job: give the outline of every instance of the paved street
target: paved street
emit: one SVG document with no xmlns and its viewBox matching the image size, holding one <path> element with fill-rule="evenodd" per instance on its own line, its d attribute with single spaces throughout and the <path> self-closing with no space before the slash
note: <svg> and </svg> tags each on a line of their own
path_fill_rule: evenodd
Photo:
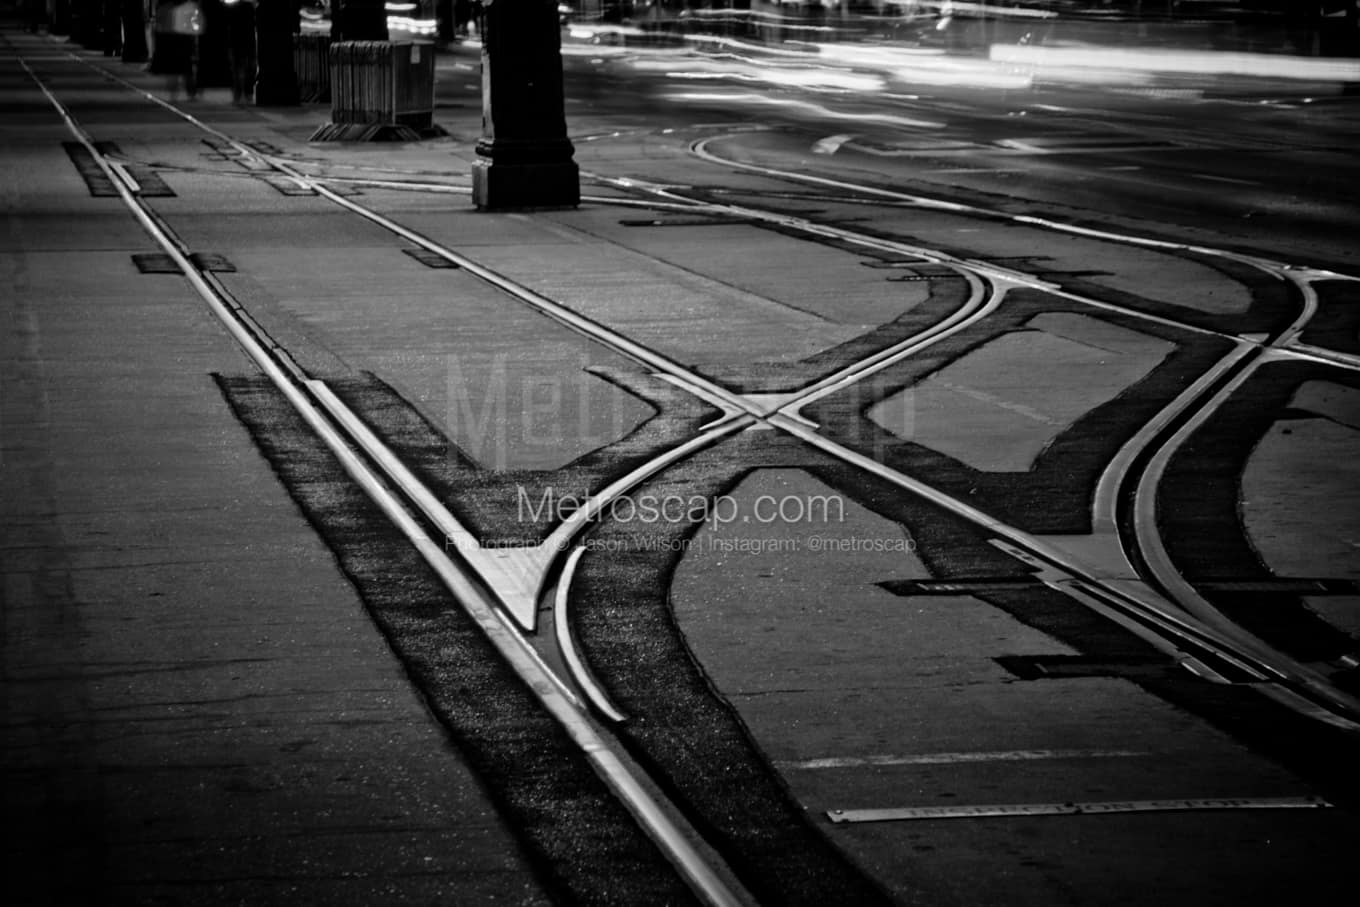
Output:
<svg viewBox="0 0 1360 907">
<path fill-rule="evenodd" d="M 807 71 L 888 80 L 878 93 L 783 85 L 750 95 L 786 61 L 691 52 L 566 40 L 567 120 L 582 175 L 579 208 L 483 214 L 471 206 L 469 173 L 482 127 L 475 44 L 438 56 L 435 139 L 393 143 L 312 142 L 330 107 L 240 108 L 223 87 L 172 102 L 163 78 L 48 35 L 1 32 L 0 560 L 6 817 L 6 903 L 241 903 L 1230 904 L 1345 896 L 1360 804 L 1360 335 L 1354 145 L 1360 113 L 1343 79 L 1296 84 L 1233 77 L 1136 92 L 1036 76 L 1022 85 L 917 84 L 862 61 Z"/>
</svg>

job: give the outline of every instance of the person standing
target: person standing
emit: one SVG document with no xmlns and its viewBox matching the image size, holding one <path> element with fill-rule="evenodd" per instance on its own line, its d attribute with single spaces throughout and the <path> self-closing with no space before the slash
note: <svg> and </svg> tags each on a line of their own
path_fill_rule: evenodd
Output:
<svg viewBox="0 0 1360 907">
<path fill-rule="evenodd" d="M 196 100 L 198 89 L 198 64 L 199 36 L 203 33 L 204 22 L 201 8 L 196 0 L 165 0 L 157 6 L 154 49 L 152 60 L 152 71 L 167 76 L 167 89 L 173 99 L 177 98 L 181 82 L 189 99 Z"/>
<path fill-rule="evenodd" d="M 100 10 L 102 21 L 102 51 L 104 56 L 121 56 L 123 52 L 123 19 L 122 0 L 100 0 Z"/>
<path fill-rule="evenodd" d="M 244 105 L 253 104 L 258 63 L 256 28 L 256 0 L 224 0 L 228 32 L 227 40 L 228 59 L 231 73 L 233 104 Z"/>
</svg>

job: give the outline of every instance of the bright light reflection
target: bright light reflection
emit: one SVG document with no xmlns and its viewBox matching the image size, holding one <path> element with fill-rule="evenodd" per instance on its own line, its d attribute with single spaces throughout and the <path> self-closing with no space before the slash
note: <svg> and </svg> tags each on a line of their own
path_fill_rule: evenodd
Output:
<svg viewBox="0 0 1360 907">
<path fill-rule="evenodd" d="M 791 98 L 774 97 L 758 94 L 727 93 L 675 92 L 663 95 L 664 99 L 684 102 L 707 103 L 721 102 L 737 106 L 773 106 L 809 114 L 824 119 L 861 123 L 871 123 L 915 129 L 934 129 L 945 128 L 943 123 L 881 113 L 856 113 L 832 110 L 823 105 Z"/>
<path fill-rule="evenodd" d="M 1097 47 L 1044 47 L 1009 45 L 995 45 L 990 48 L 990 58 L 994 61 L 1038 67 L 1095 67 L 1133 72 L 1214 75 L 1234 75 L 1328 81 L 1360 82 L 1360 61 L 1349 59 L 1315 58 L 1276 54 Z"/>
<path fill-rule="evenodd" d="M 387 16 L 387 25 L 390 39 L 400 40 L 400 36 L 404 34 L 413 36 L 428 37 L 434 36 L 437 32 L 437 22 L 433 19 L 419 19 L 401 16 Z M 414 8 L 414 4 L 409 5 Z"/>
<path fill-rule="evenodd" d="M 685 62 L 685 69 L 677 70 L 674 60 L 637 60 L 632 63 L 633 68 L 644 71 L 661 71 L 672 79 L 713 80 L 728 79 L 738 81 L 803 88 L 830 89 L 849 91 L 876 91 L 885 87 L 885 82 L 881 77 L 817 67 L 794 69 L 707 60 L 691 60 Z"/>
<path fill-rule="evenodd" d="M 1015 67 L 984 60 L 944 56 L 941 52 L 901 48 L 873 47 L 853 48 L 834 44 L 824 49 L 834 63 L 853 64 L 858 70 L 873 70 L 877 72 L 853 72 L 837 66 L 815 65 L 798 68 L 762 65 L 748 58 L 736 56 L 726 60 L 712 57 L 686 59 L 682 65 L 674 59 L 635 59 L 629 65 L 643 71 L 660 71 L 675 79 L 713 80 L 725 78 L 735 81 L 756 82 L 793 87 L 854 91 L 882 91 L 889 81 L 937 86 L 951 86 L 1011 90 L 1028 88 L 1032 83 L 1031 74 Z M 804 54 L 802 60 L 816 59 Z"/>
<path fill-rule="evenodd" d="M 940 14 L 946 16 L 964 14 L 972 14 L 992 18 L 1054 19 L 1059 15 L 1056 11 L 1022 7 L 1002 6 L 994 2 L 990 4 L 986 3 L 963 2 L 952 0 L 938 4 Z"/>
<path fill-rule="evenodd" d="M 730 20 L 760 29 L 770 44 L 713 34 L 682 33 L 683 47 L 639 47 L 632 37 L 653 35 L 630 25 L 571 23 L 569 35 L 596 43 L 590 53 L 600 55 L 608 43 L 611 55 L 624 55 L 637 70 L 665 73 L 668 79 L 766 84 L 825 91 L 876 92 L 913 87 L 1024 90 L 1039 82 L 1145 89 L 1160 75 L 1241 76 L 1351 83 L 1360 82 L 1360 60 L 1305 57 L 1284 54 L 1064 44 L 1052 30 L 1070 21 L 1048 9 L 946 0 L 885 0 L 886 5 L 903 9 L 896 21 L 929 24 L 985 12 L 988 19 L 1015 19 L 1021 43 L 982 45 L 978 28 L 964 33 L 974 51 L 987 50 L 986 56 L 958 55 L 938 46 L 922 47 L 871 39 L 821 43 L 804 19 L 783 19 L 779 13 L 729 10 L 688 10 L 689 21 L 717 25 Z M 871 33 L 885 21 L 871 17 Z M 1049 45 L 1026 43 L 1033 39 L 1055 41 Z M 1028 22 L 1044 20 L 1032 33 Z M 1168 95 L 1187 88 L 1166 88 Z"/>
</svg>

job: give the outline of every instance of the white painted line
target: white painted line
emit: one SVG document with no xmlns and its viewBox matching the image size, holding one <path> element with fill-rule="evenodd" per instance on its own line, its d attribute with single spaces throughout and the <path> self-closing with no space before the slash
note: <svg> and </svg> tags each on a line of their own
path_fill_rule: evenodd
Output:
<svg viewBox="0 0 1360 907">
<path fill-rule="evenodd" d="M 1054 815 L 1106 815 L 1122 813 L 1200 811 L 1256 809 L 1306 809 L 1329 808 L 1333 805 L 1323 799 L 1312 797 L 1282 797 L 1278 798 L 1221 798 L 1098 802 L 894 808 L 828 811 L 827 815 L 833 823 L 859 823 L 910 820 L 1039 816 Z"/>
<path fill-rule="evenodd" d="M 1029 750 L 966 752 L 949 752 L 893 755 L 873 755 L 857 757 L 828 757 L 808 760 L 775 762 L 778 768 L 811 770 L 909 765 L 938 765 L 1057 760 L 1143 757 L 1155 755 L 1149 751 L 1125 750 L 1060 749 L 1056 750 Z"/>
</svg>

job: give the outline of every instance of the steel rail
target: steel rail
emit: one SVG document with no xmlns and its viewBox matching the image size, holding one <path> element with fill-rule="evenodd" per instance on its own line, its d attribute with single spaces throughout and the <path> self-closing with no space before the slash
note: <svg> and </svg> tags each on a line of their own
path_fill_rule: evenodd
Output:
<svg viewBox="0 0 1360 907">
<path fill-rule="evenodd" d="M 1192 624 L 1164 609 L 1162 602 L 1130 594 L 1107 583 L 1094 571 L 1055 549 L 962 503 L 932 490 L 930 495 L 950 502 L 947 506 L 979 525 L 1006 537 L 1021 548 L 1066 571 L 1069 575 L 1087 585 L 1096 587 L 1146 619 L 1154 619 L 1168 632 L 1213 651 L 1217 656 L 1265 679 L 1273 676 L 1278 683 L 1299 682 L 1311 693 L 1320 696 L 1329 708 L 1348 714 L 1360 714 L 1360 709 L 1351 699 L 1318 679 L 1306 669 L 1271 649 L 1270 658 L 1263 660 L 1259 652 L 1235 653 L 1233 642 L 1195 620 Z M 992 277 L 1013 281 L 1036 288 L 1050 289 L 1084 301 L 1089 301 L 1017 272 L 974 260 L 960 260 L 919 247 L 886 241 L 845 230 L 813 224 L 802 219 L 741 206 L 708 204 L 707 208 L 778 222 L 814 234 L 827 235 L 864 245 L 901 251 L 905 250 L 941 264 L 959 264 Z M 707 395 L 733 406 L 808 441 L 810 436 L 826 440 L 782 410 L 771 415 L 751 406 L 749 401 L 718 388 L 706 380 L 680 368 L 668 373 L 682 382 L 691 383 Z M 621 187 L 647 189 L 645 180 L 612 181 Z M 668 189 L 655 189 L 657 194 L 683 201 L 690 201 Z M 342 204 L 359 212 L 367 212 L 363 207 L 335 195 Z M 364 215 L 383 225 L 387 219 L 369 212 Z M 1248 668 L 1242 661 L 1242 654 L 1257 663 L 1255 668 Z M 882 475 L 886 468 L 871 460 L 878 468 L 871 470 Z M 1177 327 L 1189 327 L 1167 319 L 1156 318 Z M 1295 320 L 1290 329 L 1301 329 L 1302 320 Z M 509 280 L 496 274 L 496 284 Z M 1248 258 L 1245 262 L 1261 267 L 1257 261 Z M 406 237 L 418 242 L 415 233 Z M 585 327 L 585 332 L 594 337 L 594 332 Z M 444 250 L 457 257 L 461 262 L 463 256 Z M 1286 665 L 1282 668 L 1276 667 L 1282 660 Z M 612 335 L 614 331 L 598 326 Z M 930 488 L 919 482 L 920 489 Z M 557 308 L 557 303 L 544 300 Z M 1109 306 L 1124 311 L 1122 307 Z"/>
<path fill-rule="evenodd" d="M 628 718 L 601 688 L 577 646 L 569 624 L 569 595 L 577 564 L 587 549 L 573 544 L 612 502 L 671 465 L 755 423 L 755 419 L 745 414 L 735 418 L 720 420 L 689 440 L 641 465 L 588 497 L 576 510 L 557 525 L 539 547 L 548 557 L 544 578 L 552 572 L 558 558 L 570 550 L 559 572 L 553 606 L 553 620 L 559 649 L 569 672 L 590 703 L 611 722 L 620 723 Z"/>
<path fill-rule="evenodd" d="M 1191 243 L 1163 240 L 1110 230 L 1067 223 L 1052 218 L 1015 214 L 998 209 L 944 200 L 723 158 L 708 149 L 712 137 L 691 143 L 691 153 L 708 162 L 791 181 L 807 183 L 889 200 L 915 207 L 968 215 L 1032 226 L 1046 230 L 1157 250 L 1189 252 L 1248 265 L 1276 278 L 1294 284 L 1304 296 L 1302 311 L 1296 320 L 1283 331 L 1284 343 L 1293 343 L 1317 309 L 1318 301 L 1314 284 L 1324 280 L 1360 281 L 1360 277 L 1318 268 L 1300 266 L 1260 256 Z M 1240 339 L 1233 335 L 1085 297 L 1062 289 L 1045 285 L 1044 289 L 1081 303 L 1192 331 L 1234 339 Z M 1344 354 L 1333 354 L 1344 358 L 1334 364 L 1351 367 Z M 969 260 L 969 264 L 995 268 L 984 262 Z"/>
<path fill-rule="evenodd" d="M 1309 269 L 1305 270 L 1266 259 L 1198 246 L 1148 239 L 1069 225 L 1047 219 L 1010 215 L 1000 211 L 947 202 L 851 184 L 841 181 L 726 160 L 711 154 L 704 147 L 709 140 L 702 140 L 691 147 L 697 155 L 712 162 L 735 166 L 752 171 L 845 189 L 887 196 L 922 206 L 981 216 L 1001 218 L 1037 225 L 1049 229 L 1088 235 L 1103 239 L 1167 249 L 1192 251 L 1238 261 L 1260 269 L 1273 276 L 1294 283 L 1303 295 L 1304 303 L 1299 314 L 1291 324 L 1282 331 L 1276 342 L 1286 343 L 1294 340 L 1317 310 L 1317 296 L 1312 282 L 1321 279 L 1334 279 L 1341 276 L 1328 272 Z M 1360 705 L 1353 698 L 1339 692 L 1310 669 L 1266 646 L 1267 654 L 1260 651 L 1261 643 L 1253 639 L 1240 641 L 1250 652 L 1252 658 L 1273 671 L 1276 664 L 1285 661 L 1285 671 L 1315 694 L 1320 695 L 1332 709 L 1339 708 L 1350 714 L 1360 714 Z M 1064 557 L 1053 558 L 1056 550 L 1048 552 L 1048 556 L 1029 545 L 1020 544 L 1027 550 L 1063 567 L 1076 576 L 1081 567 Z M 1203 391 L 1214 379 L 1198 381 L 1190 390 L 1195 392 L 1183 394 L 1173 405 L 1188 406 L 1200 397 Z M 980 525 L 986 526 L 994 521 L 979 512 L 968 513 L 972 508 L 959 504 L 962 509 L 958 511 Z M 1084 582 L 1099 586 L 1118 597 L 1125 597 L 1121 590 L 1110 588 L 1092 573 L 1082 577 Z M 1059 290 L 1061 295 L 1081 301 L 1135 314 L 1134 311 L 1088 299 Z M 1106 483 L 1103 494 L 1097 495 L 1097 500 L 1103 502 L 1110 498 L 1111 483 L 1119 484 L 1108 476 L 1118 475 L 1107 472 L 1103 479 Z M 1165 412 L 1156 417 L 1159 424 L 1165 424 L 1176 418 L 1179 408 L 1172 412 Z M 1124 465 L 1138 454 L 1132 451 L 1121 451 L 1122 460 L 1118 465 Z M 1189 330 L 1195 327 L 1167 319 L 1157 318 L 1156 320 Z M 1190 587 L 1177 575 L 1181 583 L 1167 582 L 1168 588 L 1178 590 Z M 801 427 L 796 431 L 788 424 L 779 424 L 785 430 L 806 436 L 806 431 Z M 1217 647 L 1225 650 L 1231 647 L 1229 639 L 1214 641 Z M 1203 621 L 1206 612 L 1201 608 L 1191 608 L 1190 611 Z M 965 263 L 970 266 L 983 265 L 987 263 L 970 260 Z M 989 526 L 994 532 L 1001 528 L 999 523 Z M 1141 611 L 1151 603 L 1143 602 L 1138 605 Z M 942 503 L 953 500 L 941 494 Z M 1207 332 L 1227 337 L 1232 336 L 1216 332 Z M 1195 599 L 1199 599 L 1198 594 L 1189 589 Z M 1195 628 L 1196 635 L 1202 632 L 1202 628 Z M 741 206 L 723 206 L 743 210 Z M 1180 599 L 1182 595 L 1176 595 L 1173 599 Z M 1011 542 L 1019 541 L 1012 536 Z M 1231 368 L 1231 362 L 1224 368 Z M 1148 525 L 1145 518 L 1143 525 Z M 921 489 L 928 488 L 922 484 Z"/>
<path fill-rule="evenodd" d="M 1243 263 L 1294 285 L 1303 299 L 1298 316 L 1264 347 L 1256 341 L 1224 334 L 1237 342 L 1238 355 L 1231 355 L 1182 394 L 1119 452 L 1099 483 L 1093 503 L 1093 517 L 1111 522 L 1116 491 L 1127 480 L 1127 471 L 1154 437 L 1198 402 L 1198 409 L 1157 454 L 1139 479 L 1134 501 L 1148 501 L 1172 453 L 1231 393 L 1243 384 L 1260 361 L 1243 364 L 1239 373 L 1208 400 L 1202 394 L 1221 377 L 1264 349 L 1285 350 L 1296 340 L 1320 306 L 1314 283 L 1320 280 L 1355 279 L 1324 270 L 1298 267 L 1256 256 L 1188 244 L 1138 237 L 966 205 L 971 213 L 1114 241 L 1171 250 L 1185 250 Z M 1304 688 L 1306 697 L 1291 693 L 1276 696 L 1320 719 L 1356 731 L 1360 725 L 1349 716 L 1360 716 L 1360 700 L 1337 689 L 1315 670 L 1287 656 L 1233 624 L 1214 608 L 1176 571 L 1155 528 L 1155 506 L 1144 503 L 1135 519 L 1135 543 L 1163 593 L 1201 623 L 1197 635 L 1211 628 L 1220 638 L 1213 641 L 1222 656 L 1233 648 L 1257 663 L 1258 669 Z M 694 143 L 692 150 L 703 159 L 756 172 L 894 198 L 927 207 L 959 208 L 951 203 L 719 158 L 704 149 L 709 139 Z M 1092 575 L 1082 579 L 1122 598 L 1124 593 Z M 1155 603 L 1144 601 L 1138 607 L 1162 611 Z M 1094 302 L 1063 291 L 1061 295 L 1087 302 Z M 1064 565 L 1069 571 L 1082 566 L 1071 561 Z M 1316 706 L 1320 700 L 1327 711 Z"/>
<path fill-rule="evenodd" d="M 1189 243 L 1158 239 L 1068 223 L 1050 218 L 1018 214 L 971 204 L 954 202 L 892 190 L 723 158 L 707 148 L 713 137 L 692 142 L 691 152 L 708 162 L 793 181 L 823 186 L 898 201 L 917 207 L 1003 220 L 1040 227 L 1048 230 L 1152 248 L 1189 251 L 1256 265 L 1267 270 L 1286 271 L 1295 266 L 1263 257 Z M 1309 269 L 1330 279 L 1360 279 L 1320 269 Z"/>
<path fill-rule="evenodd" d="M 629 717 L 621 711 L 603 689 L 579 653 L 570 628 L 569 603 L 569 589 L 578 563 L 587 550 L 585 547 L 575 547 L 564 563 L 559 577 L 554 604 L 554 625 L 560 650 L 569 670 L 593 706 L 612 722 L 623 724 Z"/>
<path fill-rule="evenodd" d="M 761 405 L 734 393 L 607 328 L 383 216 L 330 191 L 315 178 L 301 173 L 280 158 L 266 156 L 189 114 L 97 66 L 86 63 L 99 72 L 184 118 L 192 125 L 236 149 L 244 161 L 257 160 L 313 189 L 329 200 L 454 263 L 506 293 L 546 313 L 586 336 L 659 370 L 676 385 L 723 409 L 728 415 L 704 434 L 645 464 L 589 498 L 571 517 L 561 523 L 539 547 L 526 553 L 519 566 L 531 568 L 534 574 L 517 583 L 481 552 L 475 538 L 434 498 L 367 426 L 320 382 L 312 382 L 313 392 L 330 415 L 344 426 L 370 456 L 382 464 L 420 509 L 455 544 L 455 548 L 499 598 L 503 610 L 515 616 L 526 629 L 532 629 L 534 604 L 572 541 L 609 502 L 672 463 L 749 424 L 743 419 L 760 419 L 769 412 Z M 920 348 L 955 331 L 931 328 L 871 358 L 861 372 L 875 371 L 904 357 L 898 347 Z M 562 652 L 573 679 L 593 704 L 602 698 L 577 651 Z M 559 624 L 568 589 L 560 588 L 554 604 L 555 624 Z M 609 705 L 598 710 L 612 721 L 621 712 Z M 674 204 L 675 209 L 694 210 L 694 202 L 686 200 Z M 559 644 L 575 646 L 570 633 L 559 637 Z M 885 247 L 895 252 L 905 251 L 901 244 L 888 243 Z M 974 303 L 983 304 L 981 289 L 975 286 Z M 979 304 L 981 310 L 965 323 L 970 323 L 991 307 Z M 991 303 L 1000 303 L 1001 293 Z"/>
<path fill-rule="evenodd" d="M 632 359 L 666 374 L 675 375 L 703 388 L 706 392 L 758 417 L 760 410 L 736 394 L 702 376 L 683 367 L 668 357 L 630 339 L 610 328 L 532 290 L 489 268 L 331 190 L 322 181 L 301 172 L 282 158 L 266 156 L 164 100 L 94 64 L 72 55 L 76 59 L 131 91 L 172 112 L 196 127 L 233 147 L 246 159 L 258 160 L 336 204 L 458 266 L 470 274 L 537 309 L 542 313 Z"/>
<path fill-rule="evenodd" d="M 1295 340 L 1287 347 L 1275 348 L 1270 351 L 1271 358 L 1286 358 L 1316 362 L 1352 371 L 1360 371 L 1360 355 L 1345 353 L 1311 345 Z"/>
<path fill-rule="evenodd" d="M 1260 348 L 1248 347 L 1243 356 L 1234 358 L 1226 371 L 1236 370 L 1211 396 L 1190 412 L 1182 425 L 1156 449 L 1138 478 L 1133 495 L 1133 535 L 1128 541 L 1137 547 L 1134 552 L 1147 566 L 1154 580 L 1173 601 L 1206 625 L 1212 627 L 1241 651 L 1280 670 L 1284 670 L 1312 696 L 1349 715 L 1360 716 L 1360 700 L 1340 691 L 1316 670 L 1285 655 L 1231 621 L 1201 595 L 1176 567 L 1156 527 L 1157 489 L 1174 454 L 1232 395 L 1247 382 L 1263 360 Z M 1360 730 L 1360 724 L 1350 721 L 1347 726 Z"/>
<path fill-rule="evenodd" d="M 1042 539 L 999 520 L 916 479 L 842 445 L 799 422 L 780 414 L 769 418 L 770 423 L 834 457 L 888 481 L 1000 537 L 1033 560 L 1036 565 L 1054 568 L 1089 589 L 1099 591 L 1108 603 L 1134 615 L 1174 638 L 1206 651 L 1266 681 L 1304 687 L 1310 700 L 1321 700 L 1343 727 L 1360 731 L 1360 725 L 1352 716 L 1360 717 L 1360 704 L 1328 684 L 1319 687 L 1312 676 L 1291 660 L 1271 649 L 1265 656 L 1249 651 L 1197 617 L 1168 610 L 1161 597 L 1113 585 L 1081 561 Z M 1061 591 L 1068 591 L 1062 580 L 1048 583 Z"/>
<path fill-rule="evenodd" d="M 731 216 L 765 221 L 807 233 L 876 249 L 914 255 L 929 263 L 952 267 L 986 277 L 999 284 L 1010 283 L 1023 288 L 1041 291 L 1093 308 L 1116 312 L 1132 318 L 1203 335 L 1237 339 L 1234 335 L 1081 295 L 1053 283 L 1018 270 L 997 265 L 980 259 L 959 257 L 928 247 L 875 237 L 842 228 L 818 224 L 805 219 L 752 207 L 690 198 L 674 188 L 637 179 L 594 176 L 599 180 L 618 187 L 651 193 L 665 198 L 687 201 L 708 210 L 723 212 Z M 750 165 L 739 165 L 746 169 L 781 178 L 785 176 L 815 181 L 821 178 Z M 849 191 L 859 189 L 873 193 L 873 187 L 860 187 L 847 183 L 837 183 Z M 983 208 L 963 213 L 992 218 Z"/>
<path fill-rule="evenodd" d="M 574 329 L 667 374 L 679 384 L 786 431 L 834 455 L 906 487 L 1012 542 L 1018 547 L 1063 570 L 1082 583 L 1098 587 L 1145 617 L 1164 623 L 1174 633 L 1215 650 L 1219 657 L 1240 663 L 1229 642 L 1196 620 L 1188 620 L 1163 609 L 1164 603 L 1108 586 L 1093 570 L 1030 535 L 908 477 L 833 442 L 784 411 L 771 413 L 646 347 L 384 217 L 334 193 L 279 160 L 266 161 L 281 172 L 308 185 L 328 199 L 454 263 Z M 964 267 L 993 277 L 1203 333 L 1232 336 L 1084 298 L 1026 274 L 981 261 L 963 259 L 908 244 L 897 243 L 746 206 L 707 203 L 687 198 L 671 189 L 644 180 L 595 177 L 618 188 L 649 193 L 737 215 L 780 223 L 814 235 L 821 235 L 872 247 L 914 254 L 935 263 Z M 1125 235 L 921 197 L 720 159 L 703 150 L 706 139 L 691 146 L 695 153 L 715 163 L 888 197 L 927 207 L 1009 220 L 1139 245 L 1194 251 L 1247 263 L 1287 280 L 1301 278 L 1285 272 L 1298 269 L 1265 259 L 1185 244 Z M 127 82 L 123 83 L 235 147 L 245 156 L 262 157 L 256 151 Z M 1332 707 L 1355 712 L 1351 700 L 1328 686 L 1320 692 Z M 1259 667 L 1283 682 L 1290 681 L 1292 672 L 1264 661 Z M 1308 270 L 1302 281 L 1343 277 L 1329 272 Z M 1302 315 L 1286 330 L 1290 337 L 1301 329 L 1306 320 Z"/>
<path fill-rule="evenodd" d="M 1208 389 L 1252 351 L 1250 344 L 1240 343 L 1226 356 L 1208 370 L 1147 422 L 1125 443 L 1110 461 L 1098 482 L 1092 497 L 1092 528 L 1098 533 L 1118 534 L 1117 515 L 1119 494 L 1135 461 L 1152 440 L 1206 393 Z"/>
<path fill-rule="evenodd" d="M 984 286 L 978 277 L 966 269 L 963 273 L 971 288 L 968 300 L 946 319 L 931 326 L 915 336 L 902 341 L 848 366 L 791 394 L 789 399 L 778 408 L 779 412 L 796 417 L 802 408 L 818 400 L 854 385 L 979 322 L 1000 307 L 1009 289 L 1009 285 L 992 283 Z"/>
<path fill-rule="evenodd" d="M 616 755 L 576 702 L 504 614 L 442 549 L 387 484 L 385 478 L 370 467 L 308 392 L 278 363 L 266 345 L 233 313 L 177 244 L 148 213 L 71 114 L 20 56 L 17 61 L 60 115 L 67 127 L 113 183 L 121 200 L 147 234 L 172 258 L 179 270 L 250 359 L 254 361 L 335 456 L 345 470 L 417 550 L 501 656 L 525 682 L 540 704 L 557 722 L 698 896 L 715 907 L 741 907 L 749 900 L 738 895 L 710 866 L 663 808 Z"/>
</svg>

